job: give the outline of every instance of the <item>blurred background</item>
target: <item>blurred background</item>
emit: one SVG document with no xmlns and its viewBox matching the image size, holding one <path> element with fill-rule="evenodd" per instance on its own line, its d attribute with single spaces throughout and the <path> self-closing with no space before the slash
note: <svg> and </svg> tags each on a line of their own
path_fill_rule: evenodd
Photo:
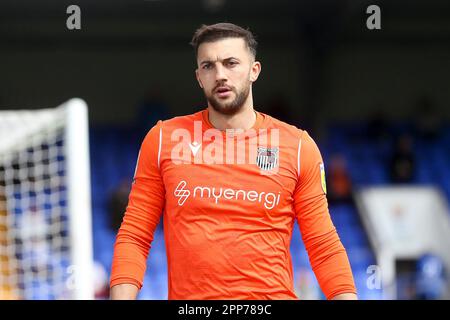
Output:
<svg viewBox="0 0 450 320">
<path fill-rule="evenodd" d="M 448 257 L 443 252 L 450 252 L 448 229 L 420 231 L 416 225 L 428 226 L 430 219 L 446 226 L 449 220 L 448 203 L 450 196 L 450 3 L 446 0 L 353 1 L 335 0 L 295 1 L 289 0 L 143 0 L 49 1 L 1 0 L 0 8 L 0 110 L 37 109 L 55 107 L 73 97 L 81 97 L 89 105 L 89 131 L 94 259 L 97 263 L 96 298 L 108 298 L 108 282 L 115 236 L 125 208 L 140 144 L 145 134 L 158 120 L 195 112 L 207 106 L 193 74 L 196 66 L 194 52 L 189 45 L 193 32 L 202 24 L 232 22 L 250 29 L 256 36 L 259 43 L 258 59 L 262 64 L 262 74 L 253 87 L 255 108 L 308 131 L 318 144 L 325 162 L 330 213 L 349 256 L 361 299 L 448 299 Z M 162 225 L 159 225 L 151 250 L 141 299 L 167 299 L 166 261 Z M 296 225 L 291 247 L 295 274 L 295 286 L 300 299 L 324 299 L 311 268 Z M 68 30 L 66 8 L 74 3 L 81 8 L 81 30 Z M 366 25 L 368 6 L 374 4 L 381 8 L 381 30 L 369 30 Z M 402 229 L 412 233 L 383 243 L 383 226 L 372 222 L 382 214 L 396 236 Z M 392 221 L 403 221 L 424 221 L 409 227 L 393 227 Z M 405 248 L 412 238 L 419 243 L 415 248 Z M 440 243 L 443 249 L 436 248 L 433 243 Z M 382 190 L 390 190 L 386 198 Z"/>
</svg>

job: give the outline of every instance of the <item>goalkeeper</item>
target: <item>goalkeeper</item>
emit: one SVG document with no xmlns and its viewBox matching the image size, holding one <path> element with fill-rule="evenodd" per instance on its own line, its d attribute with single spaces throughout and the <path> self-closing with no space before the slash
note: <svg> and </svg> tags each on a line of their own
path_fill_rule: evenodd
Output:
<svg viewBox="0 0 450 320">
<path fill-rule="evenodd" d="M 294 291 L 292 262 L 289 250 L 294 221 L 297 220 L 312 268 L 327 299 L 356 299 L 356 292 L 348 257 L 329 215 L 326 194 L 324 167 L 320 152 L 308 133 L 255 110 L 253 104 L 252 85 L 260 75 L 261 65 L 256 59 L 256 42 L 251 32 L 233 24 L 221 23 L 200 27 L 194 34 L 192 41 L 197 60 L 196 78 L 206 97 L 208 107 L 194 114 L 159 122 L 148 132 L 141 146 L 127 208 L 116 239 L 110 283 L 112 299 L 135 299 L 143 283 L 147 258 L 157 224 L 163 213 L 164 229 L 168 266 L 168 299 L 298 299 Z"/>
</svg>

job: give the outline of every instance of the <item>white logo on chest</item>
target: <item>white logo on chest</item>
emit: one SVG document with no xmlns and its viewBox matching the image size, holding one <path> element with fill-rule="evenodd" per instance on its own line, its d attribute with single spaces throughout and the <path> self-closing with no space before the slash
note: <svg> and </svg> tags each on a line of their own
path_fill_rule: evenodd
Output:
<svg viewBox="0 0 450 320">
<path fill-rule="evenodd" d="M 193 143 L 189 143 L 189 146 L 194 156 L 196 156 L 197 153 L 201 146 L 201 142 L 200 144 L 195 141 Z"/>
</svg>

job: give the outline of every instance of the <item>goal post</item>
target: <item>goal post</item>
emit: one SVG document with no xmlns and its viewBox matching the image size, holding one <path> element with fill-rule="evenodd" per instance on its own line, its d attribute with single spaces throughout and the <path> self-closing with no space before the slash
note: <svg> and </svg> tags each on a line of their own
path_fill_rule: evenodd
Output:
<svg viewBox="0 0 450 320">
<path fill-rule="evenodd" d="M 71 238 L 73 269 L 74 299 L 94 299 L 93 286 L 93 262 L 91 204 L 90 174 L 88 112 L 87 104 L 82 99 L 74 98 L 65 103 L 61 108 L 65 108 L 67 128 L 66 133 L 67 149 L 68 205 L 70 233 L 72 234 Z"/>
<path fill-rule="evenodd" d="M 0 299 L 94 299 L 94 294 L 91 203 L 88 124 L 88 111 L 86 103 L 82 99 L 74 98 L 55 108 L 31 110 L 14 110 L 0 111 Z"/>
</svg>

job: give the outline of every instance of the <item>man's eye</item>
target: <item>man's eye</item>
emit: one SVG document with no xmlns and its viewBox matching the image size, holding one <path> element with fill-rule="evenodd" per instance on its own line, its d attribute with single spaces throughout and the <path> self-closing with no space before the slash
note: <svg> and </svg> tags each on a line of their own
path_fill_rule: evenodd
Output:
<svg viewBox="0 0 450 320">
<path fill-rule="evenodd" d="M 211 64 L 205 64 L 205 66 L 204 64 L 202 68 L 205 69 L 211 69 Z"/>
<path fill-rule="evenodd" d="M 229 61 L 228 64 L 229 66 L 233 66 L 237 65 L 237 62 L 233 61 Z"/>
</svg>

